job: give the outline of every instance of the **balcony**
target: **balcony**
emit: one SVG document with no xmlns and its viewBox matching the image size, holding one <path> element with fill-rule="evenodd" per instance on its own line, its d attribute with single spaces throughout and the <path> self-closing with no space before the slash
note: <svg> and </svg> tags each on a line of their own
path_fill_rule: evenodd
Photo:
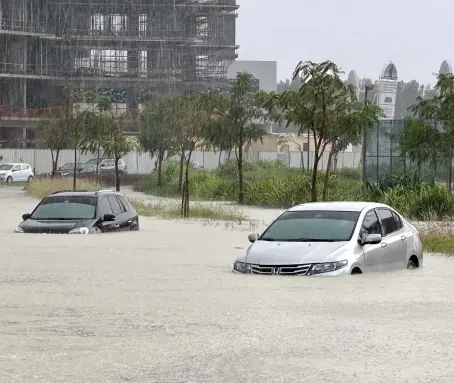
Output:
<svg viewBox="0 0 454 383">
<path fill-rule="evenodd" d="M 56 25 L 51 23 L 45 23 L 37 21 L 32 21 L 20 19 L 15 19 L 1 18 L 0 23 L 0 33 L 10 33 L 20 35 L 38 35 L 44 37 L 49 37 L 56 38 L 56 34 L 52 32 L 56 30 Z"/>
</svg>

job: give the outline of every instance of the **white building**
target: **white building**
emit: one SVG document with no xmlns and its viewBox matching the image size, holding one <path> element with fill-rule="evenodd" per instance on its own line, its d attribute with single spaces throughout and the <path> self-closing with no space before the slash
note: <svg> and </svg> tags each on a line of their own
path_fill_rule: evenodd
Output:
<svg viewBox="0 0 454 383">
<path fill-rule="evenodd" d="M 386 120 L 390 120 L 394 119 L 395 114 L 395 110 L 398 78 L 396 66 L 391 62 L 385 65 L 380 75 L 379 82 L 379 86 L 377 96 L 377 102 L 383 111 L 385 115 L 382 119 Z"/>
<path fill-rule="evenodd" d="M 227 77 L 232 79 L 236 77 L 237 73 L 244 72 L 249 73 L 259 81 L 259 89 L 269 92 L 270 91 L 277 91 L 277 61 L 255 61 L 235 60 L 229 67 L 227 71 Z"/>
</svg>

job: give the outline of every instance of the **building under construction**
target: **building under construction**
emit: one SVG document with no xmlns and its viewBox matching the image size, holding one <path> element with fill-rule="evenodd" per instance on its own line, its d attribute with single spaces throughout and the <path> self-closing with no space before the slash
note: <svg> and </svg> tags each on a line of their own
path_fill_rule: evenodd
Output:
<svg viewBox="0 0 454 383">
<path fill-rule="evenodd" d="M 227 69 L 236 57 L 235 28 L 238 7 L 235 0 L 0 0 L 0 139 L 4 146 L 21 146 L 34 135 L 31 128 L 49 108 L 61 105 L 65 87 L 70 85 L 72 89 L 89 90 L 111 95 L 118 106 L 127 110 L 138 110 L 140 102 L 140 94 L 145 91 L 178 93 L 228 86 Z"/>
</svg>

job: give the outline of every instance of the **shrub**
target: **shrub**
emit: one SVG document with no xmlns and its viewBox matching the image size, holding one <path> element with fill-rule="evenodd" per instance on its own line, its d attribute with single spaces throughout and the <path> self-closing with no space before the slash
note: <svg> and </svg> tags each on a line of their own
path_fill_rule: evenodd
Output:
<svg viewBox="0 0 454 383">
<path fill-rule="evenodd" d="M 361 171 L 354 169 L 343 169 L 329 176 L 328 185 L 327 199 L 333 201 L 345 200 L 378 202 L 390 205 L 409 218 L 421 220 L 434 219 L 443 219 L 454 216 L 454 197 L 448 189 L 435 186 L 422 182 L 416 174 L 388 176 L 375 183 L 366 182 L 364 185 L 358 178 Z M 311 201 L 311 180 L 312 174 L 296 168 L 289 168 L 283 163 L 279 161 L 257 161 L 244 163 L 245 193 L 245 203 L 254 205 L 286 207 Z M 238 186 L 236 161 L 226 161 L 213 172 L 196 169 L 190 169 L 190 188 L 191 198 L 207 200 L 224 200 L 237 201 Z M 161 188 L 157 188 L 157 177 L 155 173 L 134 183 L 134 190 L 151 193 L 156 195 L 177 196 L 179 168 L 178 164 L 168 163 L 163 168 L 163 184 Z M 318 176 L 318 198 L 322 197 L 324 174 L 321 170 Z"/>
</svg>

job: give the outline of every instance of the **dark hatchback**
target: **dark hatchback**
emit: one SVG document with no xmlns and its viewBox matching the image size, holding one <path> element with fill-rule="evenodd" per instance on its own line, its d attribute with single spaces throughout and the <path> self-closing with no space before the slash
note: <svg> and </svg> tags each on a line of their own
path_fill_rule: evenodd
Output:
<svg viewBox="0 0 454 383">
<path fill-rule="evenodd" d="M 88 192 L 84 191 L 60 191 L 45 197 L 36 207 L 31 214 L 22 215 L 23 221 L 15 229 L 15 233 L 44 233 L 67 234 L 93 234 L 100 233 L 139 230 L 139 220 L 138 215 L 133 206 L 121 194 L 111 191 Z"/>
</svg>

